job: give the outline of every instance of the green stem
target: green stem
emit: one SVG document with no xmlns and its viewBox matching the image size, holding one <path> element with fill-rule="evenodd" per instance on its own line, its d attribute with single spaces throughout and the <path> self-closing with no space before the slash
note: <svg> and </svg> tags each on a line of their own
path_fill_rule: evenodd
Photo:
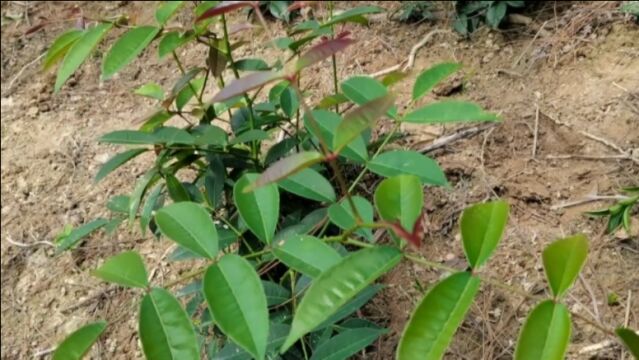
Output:
<svg viewBox="0 0 639 360">
<path fill-rule="evenodd" d="M 240 78 L 239 72 L 234 61 L 229 37 L 227 24 L 224 13 L 221 16 L 223 28 L 224 39 L 228 57 L 231 68 L 236 79 Z M 249 114 L 249 125 L 251 130 L 255 129 L 255 123 L 253 107 L 253 103 L 251 99 L 246 92 L 244 93 L 244 97 L 247 103 L 248 110 Z M 256 165 L 259 161 L 258 156 L 258 146 L 257 141 L 251 141 L 250 145 L 251 147 L 251 152 L 252 156 L 255 160 Z"/>
<path fill-rule="evenodd" d="M 372 157 L 371 160 L 376 158 L 387 144 L 391 138 L 395 135 L 400 126 L 400 122 L 397 122 L 391 131 L 385 138 L 376 151 Z M 349 192 L 352 192 L 368 170 L 368 163 L 367 163 L 352 183 L 349 189 Z"/>
<path fill-rule="evenodd" d="M 182 75 L 186 74 L 185 73 L 185 70 L 182 64 L 177 55 L 176 51 L 172 51 L 172 55 Z M 201 98 L 196 95 L 198 94 L 191 82 L 189 80 L 188 85 L 192 92 L 196 97 L 200 106 L 204 107 L 204 106 L 203 102 Z"/>
<path fill-rule="evenodd" d="M 509 294 L 515 294 L 526 299 L 538 302 L 545 300 L 545 297 L 533 295 L 517 287 L 506 284 L 496 279 L 495 279 L 477 274 L 473 274 L 482 281 L 503 290 Z M 453 273 L 458 272 L 463 270 L 454 268 L 432 261 L 426 259 L 418 255 L 408 254 L 404 254 L 404 257 L 413 262 L 435 269 L 442 270 Z M 596 328 L 609 336 L 616 337 L 614 332 L 598 322 L 588 318 L 576 312 L 569 310 L 572 316 L 581 320 Z"/>
<path fill-rule="evenodd" d="M 207 267 L 202 267 L 186 274 L 178 278 L 163 285 L 164 288 L 169 288 L 198 276 L 202 274 L 206 271 Z"/>
</svg>

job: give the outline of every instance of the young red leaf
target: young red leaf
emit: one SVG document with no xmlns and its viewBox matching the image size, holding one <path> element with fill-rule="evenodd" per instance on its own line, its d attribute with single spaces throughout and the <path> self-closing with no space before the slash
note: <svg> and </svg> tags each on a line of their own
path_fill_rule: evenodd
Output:
<svg viewBox="0 0 639 360">
<path fill-rule="evenodd" d="M 388 94 L 368 102 L 345 115 L 344 119 L 338 126 L 333 142 L 334 151 L 338 153 L 347 145 L 369 127 L 371 127 L 375 120 L 387 112 L 394 102 L 394 96 Z"/>
<path fill-rule="evenodd" d="M 201 21 L 212 17 L 230 12 L 243 7 L 249 7 L 247 6 L 255 7 L 256 3 L 253 1 L 224 1 L 215 7 L 210 9 L 206 11 L 196 19 L 196 23 Z"/>
<path fill-rule="evenodd" d="M 314 46 L 299 58 L 295 65 L 295 71 L 297 72 L 304 68 L 321 61 L 331 56 L 344 49 L 355 42 L 355 40 L 344 37 L 324 41 Z"/>
<path fill-rule="evenodd" d="M 211 102 L 221 102 L 242 94 L 273 81 L 283 78 L 283 76 L 280 72 L 268 71 L 264 71 L 262 72 L 255 72 L 241 78 L 237 79 L 222 89 L 219 93 L 215 95 Z"/>
<path fill-rule="evenodd" d="M 324 158 L 321 154 L 315 151 L 297 153 L 279 160 L 274 163 L 262 173 L 260 177 L 252 184 L 248 187 L 244 189 L 244 192 L 249 192 L 259 187 L 281 180 L 302 170 L 314 164 L 321 162 Z"/>
</svg>

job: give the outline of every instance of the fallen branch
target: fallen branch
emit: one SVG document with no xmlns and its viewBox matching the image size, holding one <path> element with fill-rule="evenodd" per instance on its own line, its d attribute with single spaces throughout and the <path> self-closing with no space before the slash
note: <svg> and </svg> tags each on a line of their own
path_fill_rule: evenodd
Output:
<svg viewBox="0 0 639 360">
<path fill-rule="evenodd" d="M 556 205 L 550 207 L 551 210 L 555 210 L 565 208 L 572 207 L 580 205 L 587 203 L 598 201 L 609 200 L 626 200 L 630 198 L 622 195 L 589 195 L 584 198 L 576 201 L 566 202 Z"/>
<path fill-rule="evenodd" d="M 629 155 L 585 155 L 577 154 L 575 155 L 565 154 L 562 155 L 550 155 L 546 156 L 546 159 L 569 159 L 592 160 L 608 160 L 612 159 L 621 160 L 629 160 L 639 164 L 639 159 L 633 157 Z"/>
<path fill-rule="evenodd" d="M 55 247 L 55 244 L 52 243 L 48 241 L 38 241 L 31 243 L 24 243 L 15 241 L 10 238 L 11 237 L 6 237 L 7 242 L 17 247 L 24 248 L 28 248 L 40 246 L 46 246 Z"/>
<path fill-rule="evenodd" d="M 46 54 L 46 52 L 40 55 L 36 58 L 22 67 L 18 72 L 14 78 L 10 81 L 5 90 L 8 93 L 10 91 L 14 84 L 17 80 L 22 74 L 25 70 L 27 68 L 34 64 L 44 57 Z"/>
<path fill-rule="evenodd" d="M 398 64 L 368 75 L 374 77 L 380 77 L 395 71 L 402 69 L 402 71 L 406 71 L 412 69 L 414 65 L 416 56 L 418 51 L 423 47 L 431 40 L 434 35 L 446 33 L 453 33 L 449 30 L 441 29 L 435 29 L 425 35 L 422 40 L 417 43 L 412 47 L 410 52 L 406 59 Z"/>
<path fill-rule="evenodd" d="M 427 153 L 443 147 L 458 140 L 471 137 L 481 132 L 492 128 L 498 124 L 496 123 L 488 123 L 477 126 L 468 128 L 464 128 L 452 134 L 447 135 L 440 137 L 436 139 L 430 144 L 418 150 L 419 152 L 423 153 Z"/>
</svg>

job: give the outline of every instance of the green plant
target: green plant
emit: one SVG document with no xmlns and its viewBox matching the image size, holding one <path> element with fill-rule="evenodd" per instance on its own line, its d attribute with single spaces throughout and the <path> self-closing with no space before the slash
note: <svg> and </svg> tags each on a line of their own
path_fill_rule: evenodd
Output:
<svg viewBox="0 0 639 360">
<path fill-rule="evenodd" d="M 497 29 L 505 18 L 510 8 L 520 8 L 525 5 L 525 1 L 455 1 L 456 18 L 453 24 L 453 28 L 462 35 L 467 36 L 478 28 L 483 21 L 492 28 Z"/>
<path fill-rule="evenodd" d="M 47 67 L 60 60 L 55 88 L 57 92 L 112 28 L 126 28 L 102 60 L 102 79 L 109 79 L 156 41 L 160 57 L 172 56 L 181 74 L 169 91 L 151 82 L 134 91 L 158 102 L 138 130 L 120 130 L 103 135 L 100 142 L 130 147 L 106 162 L 95 177 L 98 181 L 140 154 L 153 151 L 157 159 L 137 180 L 130 195 L 115 195 L 107 205 L 113 217 L 96 220 L 61 235 L 57 246 L 60 251 L 76 248 L 85 236 L 101 228 L 113 231 L 124 223 L 139 223 L 141 230 L 172 240 L 177 248 L 167 257 L 173 261 L 199 260 L 205 264 L 161 285 L 150 281 L 142 256 L 131 250 L 109 258 L 92 273 L 100 279 L 140 291 L 139 336 L 145 356 L 150 359 L 199 359 L 204 353 L 209 358 L 349 358 L 387 331 L 376 324 L 352 315 L 382 288 L 373 283 L 403 260 L 451 273 L 426 294 L 411 316 L 396 352 L 399 359 L 440 359 L 483 283 L 515 289 L 485 277 L 475 270 L 486 264 L 506 228 L 509 207 L 503 200 L 480 204 L 464 209 L 461 221 L 462 243 L 470 268 L 457 270 L 426 259 L 416 252 L 424 236 L 424 186 L 448 186 L 445 175 L 434 160 L 411 150 L 386 150 L 403 121 L 425 124 L 500 120 L 474 103 L 454 100 L 418 105 L 422 97 L 461 66 L 451 63 L 439 64 L 417 75 L 406 111 L 399 112 L 387 78 L 381 82 L 367 76 L 354 76 L 339 82 L 335 55 L 356 41 L 347 33 L 334 33 L 333 26 L 346 22 L 365 23 L 364 15 L 381 11 L 375 7 L 358 7 L 321 20 L 308 20 L 290 28 L 288 36 L 275 39 L 269 44 L 290 53 L 272 62 L 257 58 L 235 59 L 234 50 L 243 45 L 229 37 L 226 13 L 250 6 L 266 27 L 257 2 L 199 3 L 194 10 L 195 21 L 189 29 L 167 30 L 163 25 L 185 3 L 165 2 L 156 12 L 157 25 L 129 26 L 123 20 L 103 21 L 85 30 L 65 33 L 53 43 L 44 61 Z M 569 311 L 558 302 L 577 276 L 588 250 L 584 236 L 555 241 L 544 253 L 544 263 L 554 298 L 540 304 L 529 316 L 517 348 L 517 358 L 558 359 L 567 347 L 570 328 Z M 331 58 L 336 91 L 312 106 L 307 98 L 311 89 L 300 89 L 300 79 L 306 68 Z M 102 322 L 78 330 L 58 347 L 59 358 L 80 358 L 105 329 Z M 175 49 L 188 44 L 205 47 L 208 55 L 198 67 L 184 68 Z M 385 177 L 374 190 L 373 203 L 356 193 L 368 172 Z M 393 129 L 371 143 L 375 121 L 384 115 L 393 121 Z M 375 244 L 372 229 L 387 231 L 390 239 L 384 244 Z M 205 90 L 214 83 L 219 89 L 211 100 L 204 99 Z M 535 340 L 538 332 L 553 334 L 550 342 Z M 166 126 L 170 118 L 185 121 L 184 127 Z M 620 339 L 632 339 L 634 332 L 620 329 Z M 276 132 L 284 134 L 283 140 L 267 145 Z M 341 114 L 338 107 L 348 102 L 354 109 Z M 220 22 L 221 33 L 211 32 L 209 24 Z M 581 318 L 604 331 L 613 332 L 585 317 Z M 228 82 L 225 72 L 236 78 Z"/>
<path fill-rule="evenodd" d="M 608 222 L 606 230 L 607 233 L 612 233 L 621 227 L 630 235 L 631 226 L 630 217 L 632 210 L 639 201 L 639 186 L 634 186 L 632 187 L 624 188 L 623 191 L 626 195 L 620 196 L 621 198 L 613 205 L 605 209 L 603 209 L 587 212 L 587 214 L 593 217 L 608 217 Z"/>
<path fill-rule="evenodd" d="M 398 20 L 402 22 L 412 23 L 432 19 L 433 17 L 431 10 L 432 5 L 430 1 L 403 1 L 399 13 Z"/>
</svg>

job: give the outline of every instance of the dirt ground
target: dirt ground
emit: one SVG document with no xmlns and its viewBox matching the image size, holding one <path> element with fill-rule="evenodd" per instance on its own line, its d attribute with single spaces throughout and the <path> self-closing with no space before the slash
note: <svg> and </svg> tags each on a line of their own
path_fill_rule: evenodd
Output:
<svg viewBox="0 0 639 360">
<path fill-rule="evenodd" d="M 511 203 L 511 216 L 505 238 L 484 272 L 530 293 L 543 294 L 547 291 L 540 256 L 543 247 L 556 238 L 580 232 L 589 236 L 591 249 L 583 274 L 565 301 L 570 308 L 611 328 L 622 324 L 639 328 L 639 222 L 636 209 L 633 215 L 634 233 L 605 234 L 605 220 L 586 218 L 582 212 L 604 206 L 607 202 L 590 202 L 568 208 L 560 205 L 594 194 L 613 195 L 622 187 L 639 184 L 639 162 L 621 158 L 617 147 L 639 158 L 639 26 L 611 12 L 617 2 L 607 2 L 607 7 L 563 4 L 562 9 L 542 8 L 535 15 L 537 22 L 549 25 L 544 31 L 526 25 L 497 32 L 482 29 L 466 41 L 451 33 L 437 35 L 416 55 L 415 72 L 441 61 L 455 60 L 464 64 L 461 92 L 426 98 L 425 102 L 442 96 L 470 99 L 503 116 L 503 123 L 428 154 L 438 160 L 451 181 L 452 189 L 426 189 L 429 233 L 422 251 L 427 258 L 462 268 L 464 257 L 459 243 L 458 216 L 468 204 L 499 196 Z M 69 24 L 55 23 L 26 36 L 29 25 L 24 17 L 2 24 L 1 212 L 2 320 L 1 359 L 25 359 L 53 348 L 65 335 L 91 320 L 104 319 L 111 324 L 90 357 L 106 359 L 142 358 L 136 334 L 139 293 L 109 286 L 88 275 L 104 258 L 134 247 L 144 256 L 157 284 L 176 276 L 174 265 L 163 262 L 170 242 L 142 237 L 138 231 L 121 228 L 114 236 L 93 236 L 79 249 L 56 256 L 52 248 L 39 242 L 52 240 L 65 224 L 79 225 L 106 213 L 105 202 L 112 195 L 130 192 L 135 178 L 143 172 L 151 158 L 139 158 L 97 185 L 92 181 L 96 171 L 118 148 L 97 144 L 97 138 L 108 131 L 135 127 L 134 121 L 146 113 L 151 103 L 133 95 L 130 90 L 152 80 L 168 87 L 177 76 L 174 66 L 150 51 L 111 81 L 99 83 L 99 60 L 91 58 L 57 95 L 52 93 L 55 74 L 41 72 L 38 58 Z M 501 289 L 485 284 L 445 358 L 454 359 L 511 359 L 518 331 L 533 303 Z M 368 28 L 348 26 L 358 42 L 338 57 L 340 78 L 379 71 L 404 60 L 414 44 L 435 28 L 448 29 L 447 20 L 410 26 L 379 18 Z M 444 274 L 404 262 L 385 278 L 386 289 L 363 312 L 392 330 L 361 356 L 368 359 L 390 359 L 411 309 L 421 297 L 417 283 L 424 287 Z M 621 359 L 621 347 L 609 336 L 575 318 L 569 359 Z M 138 24 L 152 21 L 151 6 L 127 2 L 79 4 L 86 17 L 130 13 Z M 439 137 L 456 131 L 457 127 L 410 127 L 404 128 L 406 136 L 398 146 L 420 149 Z M 27 11 L 33 26 L 42 17 L 60 19 L 75 3 L 31 2 Z M 330 65 L 322 64 L 310 70 L 303 85 L 324 94 L 330 92 Z M 265 52 L 262 37 L 245 36 L 249 42 L 244 55 Z M 2 2 L 2 16 L 25 14 L 22 2 Z M 204 61 L 200 52 L 185 48 L 181 54 L 189 66 Z M 402 105 L 409 100 L 411 80 L 394 86 Z M 606 297 L 613 293 L 619 296 L 618 304 L 609 306 Z M 586 18 L 579 28 L 571 20 L 580 16 Z M 394 10 L 398 3 L 384 2 L 381 6 Z M 349 8 L 352 4 L 338 3 L 337 8 Z"/>
</svg>

